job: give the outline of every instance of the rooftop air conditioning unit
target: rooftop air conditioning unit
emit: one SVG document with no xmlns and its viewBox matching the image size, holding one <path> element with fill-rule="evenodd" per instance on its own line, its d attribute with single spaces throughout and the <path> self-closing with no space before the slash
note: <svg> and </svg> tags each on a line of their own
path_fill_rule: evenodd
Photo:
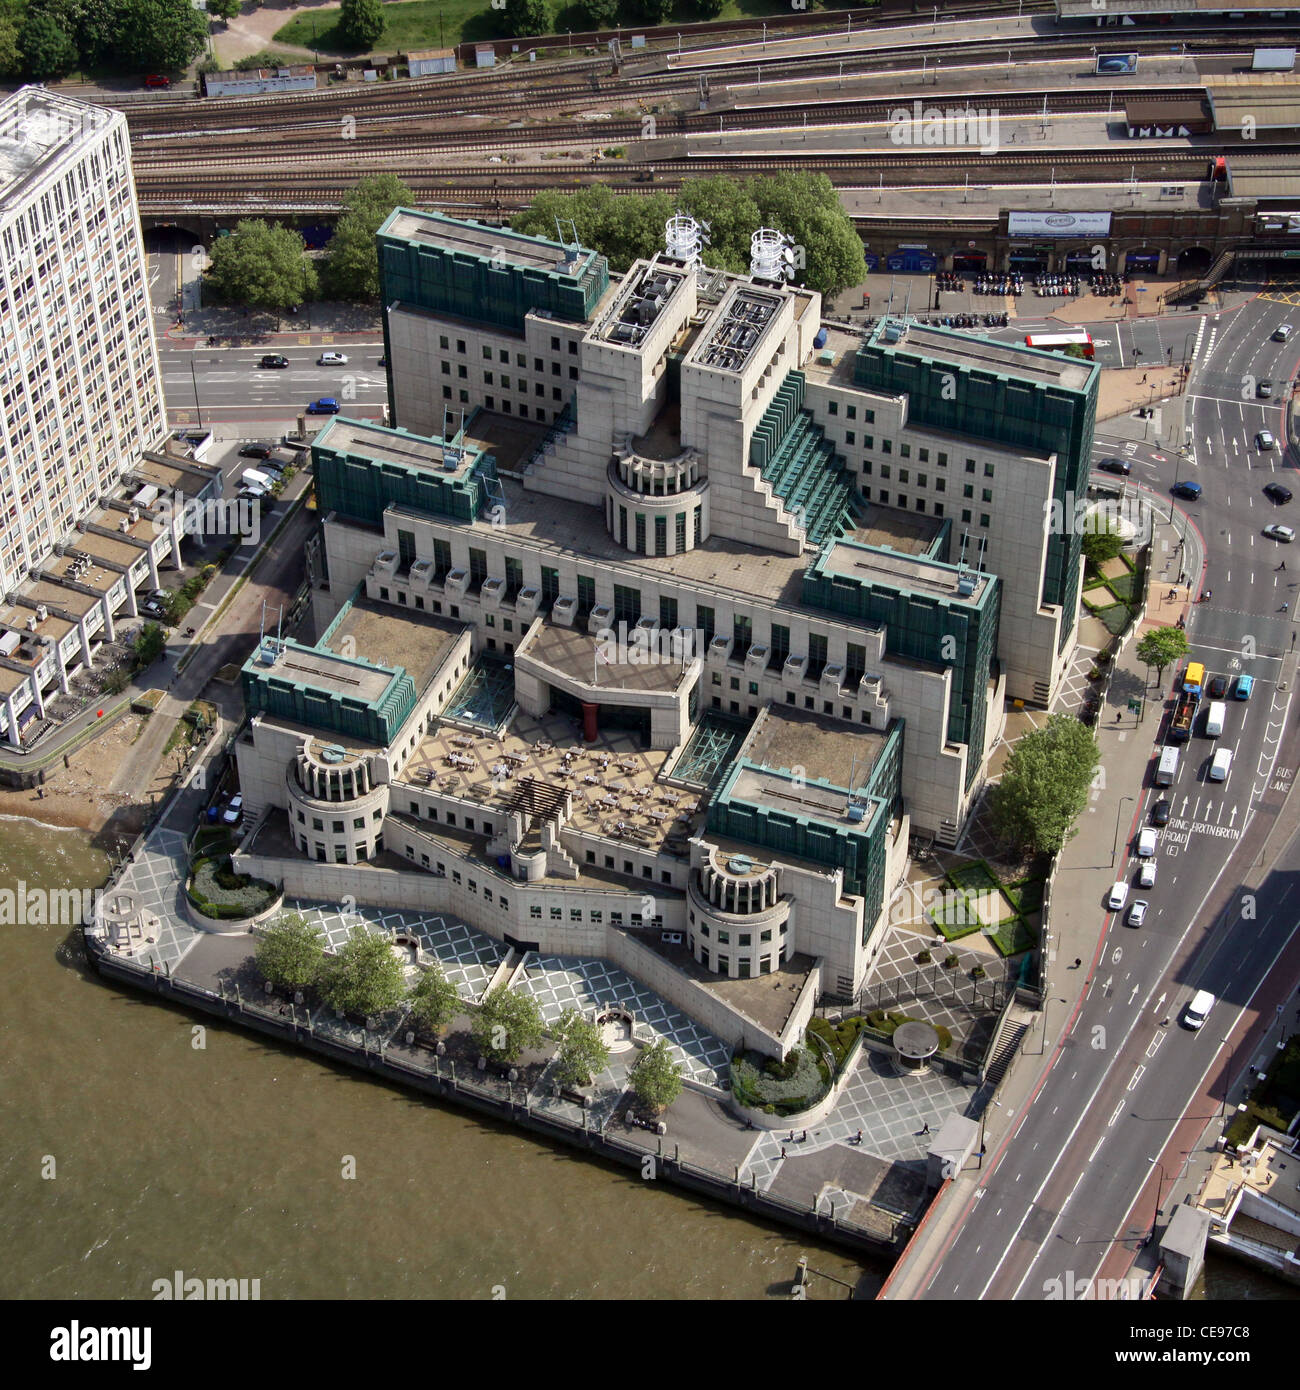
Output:
<svg viewBox="0 0 1300 1390">
<path fill-rule="evenodd" d="M 38 622 L 44 622 L 48 617 L 48 610 L 47 606 L 43 604 L 39 604 L 36 610 L 36 614 Z"/>
<path fill-rule="evenodd" d="M 572 626 L 576 615 L 576 599 L 571 596 L 562 595 L 556 598 L 552 606 L 550 615 L 553 622 L 562 626 Z"/>
<path fill-rule="evenodd" d="M 609 605 L 597 604 L 592 607 L 588 619 L 588 634 L 595 634 L 608 629 L 612 626 L 613 610 Z"/>
</svg>

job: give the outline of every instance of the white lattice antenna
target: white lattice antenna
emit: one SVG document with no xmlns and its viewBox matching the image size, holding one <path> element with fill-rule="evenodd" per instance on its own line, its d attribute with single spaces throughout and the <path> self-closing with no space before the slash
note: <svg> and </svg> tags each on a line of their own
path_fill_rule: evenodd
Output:
<svg viewBox="0 0 1300 1390">
<path fill-rule="evenodd" d="M 771 228 L 760 228 L 751 236 L 751 250 L 750 273 L 752 277 L 772 281 L 784 281 L 792 276 L 794 269 L 793 241 L 788 235 Z"/>
<path fill-rule="evenodd" d="M 665 240 L 666 256 L 687 265 L 701 265 L 703 247 L 709 243 L 709 224 L 697 221 L 692 215 L 679 213 L 668 219 L 665 225 Z"/>
</svg>

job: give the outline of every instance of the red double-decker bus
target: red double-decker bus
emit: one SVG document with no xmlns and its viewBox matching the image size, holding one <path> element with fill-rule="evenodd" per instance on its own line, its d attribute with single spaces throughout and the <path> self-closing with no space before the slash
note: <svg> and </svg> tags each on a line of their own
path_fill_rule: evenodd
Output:
<svg viewBox="0 0 1300 1390">
<path fill-rule="evenodd" d="M 1094 345 L 1090 335 L 1086 331 L 1079 330 L 1064 333 L 1046 334 L 1028 334 L 1025 339 L 1026 346 L 1039 350 L 1063 352 L 1072 347 L 1080 348 L 1084 357 L 1089 360 L 1093 360 L 1095 356 Z"/>
</svg>

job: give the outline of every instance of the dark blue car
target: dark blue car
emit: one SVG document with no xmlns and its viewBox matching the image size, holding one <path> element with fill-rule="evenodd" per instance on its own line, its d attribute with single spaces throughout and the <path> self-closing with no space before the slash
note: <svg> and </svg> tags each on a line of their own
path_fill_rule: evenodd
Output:
<svg viewBox="0 0 1300 1390">
<path fill-rule="evenodd" d="M 307 414 L 337 414 L 340 409 L 337 399 L 328 397 L 315 400 L 307 406 Z"/>
<path fill-rule="evenodd" d="M 1192 500 L 1198 500 L 1202 494 L 1202 485 L 1193 481 L 1180 481 L 1171 489 L 1174 495 Z"/>
</svg>

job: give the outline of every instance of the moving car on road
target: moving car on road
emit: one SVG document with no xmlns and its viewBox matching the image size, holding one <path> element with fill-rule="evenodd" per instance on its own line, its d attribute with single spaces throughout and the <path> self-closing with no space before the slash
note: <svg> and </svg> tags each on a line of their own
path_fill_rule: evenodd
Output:
<svg viewBox="0 0 1300 1390">
<path fill-rule="evenodd" d="M 1097 470 L 1118 474 L 1129 475 L 1132 471 L 1132 464 L 1126 460 L 1114 456 L 1102 458 L 1096 465 Z"/>
<path fill-rule="evenodd" d="M 1200 1029 L 1205 1022 L 1216 1001 L 1215 997 L 1210 991 L 1200 990 L 1193 997 L 1187 1006 L 1184 1015 L 1184 1023 L 1189 1029 L 1196 1030 Z"/>
<path fill-rule="evenodd" d="M 1271 336 L 1274 341 L 1284 342 L 1288 340 L 1292 331 L 1292 326 L 1288 323 L 1278 326 Z"/>
<path fill-rule="evenodd" d="M 1293 495 L 1290 489 L 1278 483 L 1270 483 L 1263 488 L 1264 495 L 1277 504 L 1284 504 L 1290 501 Z"/>
<path fill-rule="evenodd" d="M 1203 489 L 1199 483 L 1184 480 L 1176 484 L 1171 490 L 1173 495 L 1193 500 L 1197 500 L 1201 497 Z"/>
<path fill-rule="evenodd" d="M 286 368 L 290 365 L 286 356 L 271 354 L 262 356 L 259 364 L 261 368 Z"/>
<path fill-rule="evenodd" d="M 1171 801 L 1167 798 L 1162 798 L 1153 803 L 1151 814 L 1152 825 L 1163 826 L 1168 823 L 1171 813 Z"/>
<path fill-rule="evenodd" d="M 317 365 L 346 365 L 348 360 L 347 356 L 341 352 L 333 351 L 323 351 L 318 360 Z"/>
<path fill-rule="evenodd" d="M 1113 884 L 1107 899 L 1107 908 L 1113 911 L 1122 910 L 1127 899 L 1128 891 L 1128 886 L 1123 880 Z"/>
<path fill-rule="evenodd" d="M 1232 749 L 1220 748 L 1214 755 L 1209 771 L 1209 780 L 1213 782 L 1226 782 L 1231 770 L 1232 760 Z"/>
<path fill-rule="evenodd" d="M 1261 451 L 1272 451 L 1276 446 L 1276 442 L 1272 433 L 1268 430 L 1260 430 L 1255 437 L 1256 446 Z"/>
<path fill-rule="evenodd" d="M 1271 379 L 1262 379 L 1257 382 L 1256 391 L 1257 397 L 1267 399 L 1273 395 L 1273 383 Z"/>
<path fill-rule="evenodd" d="M 1289 543 L 1293 541 L 1295 533 L 1292 527 L 1279 524 L 1271 524 L 1264 527 L 1262 533 L 1265 537 L 1283 543 Z"/>
<path fill-rule="evenodd" d="M 1136 900 L 1129 911 L 1126 923 L 1131 927 L 1137 928 L 1143 926 L 1149 905 L 1147 900 Z"/>
<path fill-rule="evenodd" d="M 318 399 L 310 403 L 305 410 L 307 414 L 338 414 L 340 409 L 337 399 L 328 397 Z"/>
<path fill-rule="evenodd" d="M 1207 694 L 1211 700 L 1221 700 L 1227 695 L 1229 680 L 1225 675 L 1216 675 L 1210 679 L 1207 689 Z"/>
<path fill-rule="evenodd" d="M 1157 864 L 1155 859 L 1143 861 L 1140 867 L 1139 874 L 1139 887 L 1146 889 L 1155 886 L 1157 875 Z"/>
</svg>

